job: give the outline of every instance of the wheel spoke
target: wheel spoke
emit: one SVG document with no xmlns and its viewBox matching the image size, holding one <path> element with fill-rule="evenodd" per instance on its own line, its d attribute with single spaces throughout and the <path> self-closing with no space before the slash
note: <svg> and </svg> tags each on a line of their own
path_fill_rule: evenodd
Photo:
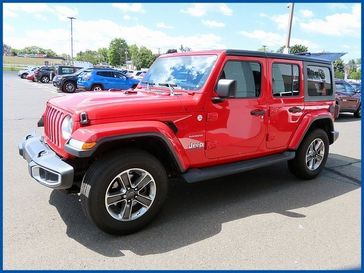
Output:
<svg viewBox="0 0 364 273">
<path fill-rule="evenodd" d="M 140 194 L 136 196 L 135 199 L 138 202 L 145 207 L 149 207 L 151 205 L 152 201 L 150 198 Z"/>
<path fill-rule="evenodd" d="M 321 141 L 317 141 L 317 144 L 315 146 L 315 150 L 316 152 L 320 150 L 322 148 L 323 142 Z"/>
<path fill-rule="evenodd" d="M 108 194 L 107 199 L 107 205 L 109 206 L 114 205 L 124 200 L 123 195 L 123 193 L 119 192 L 118 193 L 112 194 Z"/>
<path fill-rule="evenodd" d="M 121 182 L 123 185 L 125 189 L 130 188 L 131 186 L 129 174 L 126 172 L 120 175 Z"/>
<path fill-rule="evenodd" d="M 151 182 L 153 180 L 148 176 L 150 175 L 145 174 L 136 184 L 136 186 L 139 192 L 141 190 Z"/>
<path fill-rule="evenodd" d="M 132 203 L 127 203 L 126 201 L 124 208 L 122 212 L 122 219 L 125 220 L 129 220 L 131 216 L 132 208 Z"/>
</svg>

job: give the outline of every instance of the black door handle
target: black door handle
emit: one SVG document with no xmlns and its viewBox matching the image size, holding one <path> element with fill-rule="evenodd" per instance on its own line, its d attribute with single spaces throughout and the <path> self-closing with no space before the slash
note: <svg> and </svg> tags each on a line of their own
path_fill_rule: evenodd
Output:
<svg viewBox="0 0 364 273">
<path fill-rule="evenodd" d="M 265 114 L 265 110 L 255 109 L 256 110 L 252 110 L 250 113 L 251 115 L 256 116 L 261 116 Z"/>
<path fill-rule="evenodd" d="M 291 113 L 295 113 L 302 112 L 302 108 L 295 106 L 296 107 L 292 107 L 287 110 Z"/>
</svg>

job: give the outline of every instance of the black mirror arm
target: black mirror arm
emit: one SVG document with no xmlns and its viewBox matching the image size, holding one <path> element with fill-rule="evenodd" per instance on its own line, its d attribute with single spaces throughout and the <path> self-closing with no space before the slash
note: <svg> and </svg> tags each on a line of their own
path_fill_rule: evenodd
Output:
<svg viewBox="0 0 364 273">
<path fill-rule="evenodd" d="M 212 102 L 215 103 L 220 103 L 224 101 L 226 99 L 216 96 L 214 97 L 212 97 Z"/>
</svg>

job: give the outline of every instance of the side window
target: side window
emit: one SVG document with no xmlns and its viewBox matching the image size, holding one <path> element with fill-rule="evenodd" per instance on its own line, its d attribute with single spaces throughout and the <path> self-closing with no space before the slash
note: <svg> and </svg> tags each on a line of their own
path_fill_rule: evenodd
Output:
<svg viewBox="0 0 364 273">
<path fill-rule="evenodd" d="M 341 92 L 345 92 L 345 88 L 343 84 L 341 83 L 336 83 L 335 86 L 337 91 Z"/>
<path fill-rule="evenodd" d="M 96 73 L 98 75 L 104 77 L 114 77 L 113 72 L 107 71 L 100 71 Z"/>
<path fill-rule="evenodd" d="M 354 93 L 355 90 L 354 89 L 350 84 L 345 84 L 346 93 L 351 94 L 349 93 Z"/>
<path fill-rule="evenodd" d="M 294 64 L 273 63 L 272 68 L 272 90 L 273 96 L 299 96 L 299 66 Z"/>
<path fill-rule="evenodd" d="M 66 67 L 62 67 L 61 69 L 61 73 L 64 74 L 70 74 L 74 73 L 74 69 L 72 68 Z"/>
<path fill-rule="evenodd" d="M 225 65 L 220 77 L 220 79 L 228 79 L 235 80 L 237 85 L 237 89 L 236 93 L 235 98 L 246 98 L 259 97 L 261 89 L 261 66 L 258 62 L 238 61 L 228 61 Z"/>
<path fill-rule="evenodd" d="M 114 76 L 115 78 L 119 78 L 125 80 L 126 80 L 125 74 L 124 76 L 123 74 L 118 72 L 114 72 Z"/>
<path fill-rule="evenodd" d="M 307 67 L 307 83 L 308 95 L 311 96 L 329 96 L 333 94 L 333 90 L 332 86 L 331 75 L 330 69 L 328 67 L 314 66 L 310 65 L 308 66 Z"/>
</svg>

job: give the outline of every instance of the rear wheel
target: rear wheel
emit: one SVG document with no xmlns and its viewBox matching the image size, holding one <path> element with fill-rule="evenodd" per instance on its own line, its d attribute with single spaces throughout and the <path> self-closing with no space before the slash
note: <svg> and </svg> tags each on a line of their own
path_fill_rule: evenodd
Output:
<svg viewBox="0 0 364 273">
<path fill-rule="evenodd" d="M 76 89 L 76 85 L 75 83 L 71 81 L 67 81 L 62 87 L 62 91 L 66 93 L 74 93 Z"/>
<path fill-rule="evenodd" d="M 153 219 L 160 209 L 167 194 L 168 179 L 163 166 L 156 158 L 146 152 L 134 150 L 112 154 L 94 163 L 87 172 L 81 186 L 81 204 L 87 216 L 102 230 L 108 233 L 115 234 L 125 234 L 134 232 L 142 228 L 146 225 Z"/>
<path fill-rule="evenodd" d="M 290 171 L 295 175 L 300 178 L 306 179 L 310 179 L 314 178 L 321 172 L 325 165 L 327 160 L 329 149 L 329 140 L 327 134 L 324 130 L 320 129 L 315 129 L 308 134 L 304 139 L 296 152 L 296 157 L 288 162 L 288 166 Z"/>
<path fill-rule="evenodd" d="M 49 83 L 50 79 L 48 76 L 42 76 L 40 80 L 42 83 Z"/>
<path fill-rule="evenodd" d="M 93 91 L 102 91 L 103 89 L 101 85 L 95 84 L 97 85 L 95 85 L 90 89 Z"/>
<path fill-rule="evenodd" d="M 361 118 L 361 103 L 358 108 L 354 113 L 354 117 L 359 118 Z"/>
</svg>

